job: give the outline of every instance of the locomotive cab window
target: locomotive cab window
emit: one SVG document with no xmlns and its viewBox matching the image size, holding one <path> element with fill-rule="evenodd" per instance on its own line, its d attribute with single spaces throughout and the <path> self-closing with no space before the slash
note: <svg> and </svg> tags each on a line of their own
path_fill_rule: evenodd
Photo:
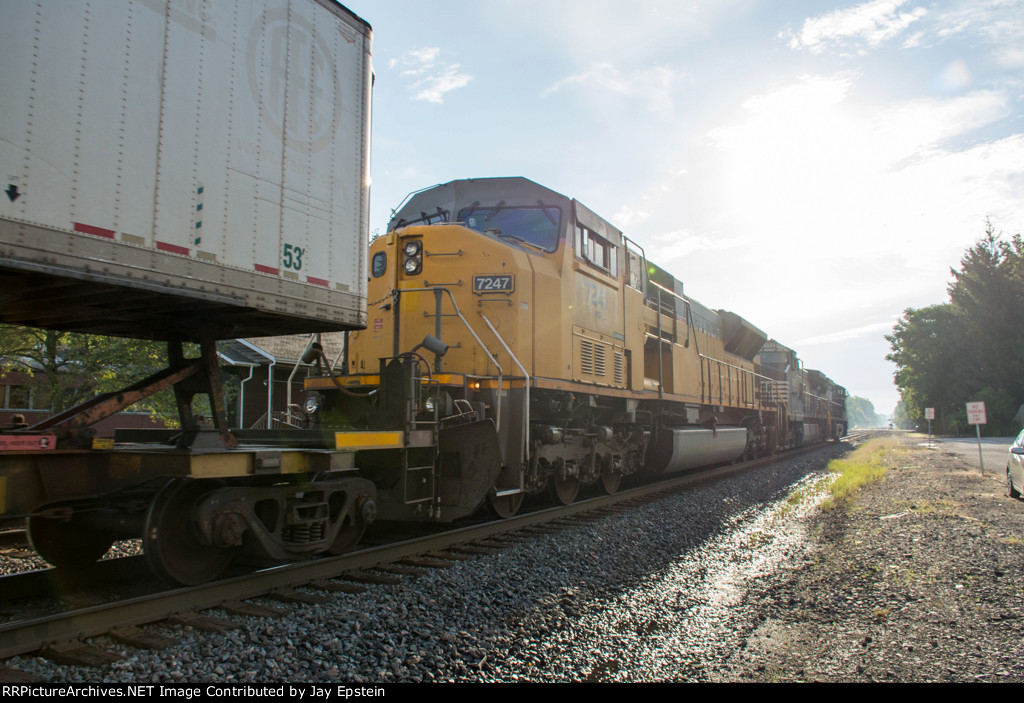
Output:
<svg viewBox="0 0 1024 703">
<path fill-rule="evenodd" d="M 371 272 L 373 277 L 378 277 L 383 276 L 387 268 L 387 256 L 385 252 L 378 252 L 373 255 L 371 265 Z"/>
<path fill-rule="evenodd" d="M 553 252 L 558 246 L 561 211 L 558 207 L 540 205 L 536 207 L 506 206 L 503 201 L 493 206 L 482 206 L 477 203 L 459 211 L 458 220 L 470 228 L 479 232 L 517 240 L 533 245 L 548 252 Z"/>
<path fill-rule="evenodd" d="M 617 277 L 617 268 L 616 264 L 617 258 L 615 246 L 605 238 L 583 225 L 577 224 L 575 237 L 577 255 L 584 260 L 607 273 L 613 277 Z"/>
</svg>

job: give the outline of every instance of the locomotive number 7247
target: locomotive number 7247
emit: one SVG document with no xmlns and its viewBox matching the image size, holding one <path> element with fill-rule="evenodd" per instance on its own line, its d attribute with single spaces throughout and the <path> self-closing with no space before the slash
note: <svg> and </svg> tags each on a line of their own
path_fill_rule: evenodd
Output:
<svg viewBox="0 0 1024 703">
<path fill-rule="evenodd" d="M 489 292 L 503 292 L 510 293 L 514 291 L 514 275 L 507 274 L 503 275 L 480 275 L 474 276 L 474 292 L 478 293 Z"/>
</svg>

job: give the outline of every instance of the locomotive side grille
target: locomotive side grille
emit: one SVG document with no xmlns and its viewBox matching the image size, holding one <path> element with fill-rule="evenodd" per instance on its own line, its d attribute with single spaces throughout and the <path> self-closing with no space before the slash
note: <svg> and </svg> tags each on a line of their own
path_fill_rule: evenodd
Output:
<svg viewBox="0 0 1024 703">
<path fill-rule="evenodd" d="M 606 374 L 605 347 L 603 344 L 593 344 L 594 354 L 594 370 L 593 372 L 595 376 L 604 377 Z"/>
<path fill-rule="evenodd" d="M 580 345 L 580 373 L 594 375 L 594 345 L 590 340 L 582 339 Z"/>
<path fill-rule="evenodd" d="M 624 357 L 622 351 L 616 349 L 614 352 L 614 382 L 620 385 L 624 384 Z"/>
<path fill-rule="evenodd" d="M 593 341 L 585 338 L 580 338 L 580 363 L 579 370 L 581 375 L 590 375 L 598 377 L 603 377 L 607 374 L 606 363 L 606 349 L 603 343 Z"/>
</svg>

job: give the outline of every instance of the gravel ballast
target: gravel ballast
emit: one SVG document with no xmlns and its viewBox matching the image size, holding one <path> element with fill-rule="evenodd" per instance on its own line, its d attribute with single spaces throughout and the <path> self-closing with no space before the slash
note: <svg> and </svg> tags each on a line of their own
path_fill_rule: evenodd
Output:
<svg viewBox="0 0 1024 703">
<path fill-rule="evenodd" d="M 1005 464 L 987 467 L 985 474 L 940 447 L 908 454 L 883 482 L 864 489 L 847 509 L 816 514 L 811 521 L 814 540 L 804 558 L 749 588 L 742 607 L 751 614 L 753 628 L 742 647 L 709 672 L 710 680 L 803 681 L 1024 681 L 1024 503 L 1005 494 Z"/>
<path fill-rule="evenodd" d="M 285 618 L 231 618 L 242 626 L 223 634 L 206 634 L 167 624 L 153 629 L 178 637 L 181 643 L 163 651 L 136 651 L 99 636 L 94 644 L 125 655 L 121 661 L 101 668 L 69 668 L 35 657 L 19 657 L 8 664 L 51 681 L 185 682 L 300 681 L 368 682 L 521 681 L 713 681 L 1024 680 L 1020 656 L 1024 504 L 1003 496 L 1001 482 L 939 452 L 912 454 L 882 482 L 863 491 L 848 510 L 819 511 L 820 491 L 802 490 L 802 502 L 786 500 L 793 491 L 825 480 L 824 462 L 843 449 L 835 446 L 813 456 L 786 460 L 774 467 L 701 485 L 684 493 L 502 550 L 498 553 L 314 606 L 288 605 Z"/>
</svg>

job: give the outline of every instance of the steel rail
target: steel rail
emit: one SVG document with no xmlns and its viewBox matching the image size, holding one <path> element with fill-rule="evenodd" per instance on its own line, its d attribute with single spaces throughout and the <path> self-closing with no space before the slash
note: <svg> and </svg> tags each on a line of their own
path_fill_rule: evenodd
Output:
<svg viewBox="0 0 1024 703">
<path fill-rule="evenodd" d="M 228 602 L 268 596 L 273 596 L 274 592 L 308 586 L 314 581 L 343 577 L 347 573 L 392 563 L 411 556 L 452 547 L 492 536 L 554 521 L 642 497 L 671 492 L 698 481 L 743 473 L 832 446 L 820 444 L 750 461 L 695 472 L 607 495 L 595 497 L 510 518 L 452 530 L 437 534 L 313 561 L 278 566 L 196 587 L 182 588 L 0 625 L 0 659 L 35 652 L 51 644 L 78 640 L 107 633 L 116 627 L 145 625 L 166 619 L 176 614 L 216 608 Z"/>
</svg>

